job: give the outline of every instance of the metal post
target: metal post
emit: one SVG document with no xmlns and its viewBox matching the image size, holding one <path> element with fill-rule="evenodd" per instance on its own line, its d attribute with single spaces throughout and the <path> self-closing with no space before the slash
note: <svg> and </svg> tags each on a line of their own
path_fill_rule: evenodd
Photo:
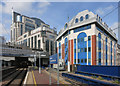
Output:
<svg viewBox="0 0 120 86">
<path fill-rule="evenodd" d="M 51 64 L 48 66 L 50 66 L 49 69 L 49 85 L 51 85 Z"/>
<path fill-rule="evenodd" d="M 40 60 L 41 62 L 40 54 L 39 52 L 39 73 L 41 73 L 41 63 Z"/>
<path fill-rule="evenodd" d="M 57 73 L 57 83 L 59 86 L 59 57 L 57 55 L 58 65 L 57 63 L 58 68 Z"/>
<path fill-rule="evenodd" d="M 36 54 L 35 52 L 34 59 L 34 65 L 36 68 Z"/>
<path fill-rule="evenodd" d="M 70 47 L 69 42 L 69 16 L 68 19 L 68 72 L 70 72 L 70 51 L 69 53 L 70 49 L 69 45 Z"/>
</svg>

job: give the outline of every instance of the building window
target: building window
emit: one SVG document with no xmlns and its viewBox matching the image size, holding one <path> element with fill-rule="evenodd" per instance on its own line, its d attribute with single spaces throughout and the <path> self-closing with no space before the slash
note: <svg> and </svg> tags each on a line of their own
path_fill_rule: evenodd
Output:
<svg viewBox="0 0 120 86">
<path fill-rule="evenodd" d="M 88 36 L 88 65 L 91 65 L 91 36 Z"/>
<path fill-rule="evenodd" d="M 114 45 L 114 65 L 116 65 L 116 42 Z"/>
<path fill-rule="evenodd" d="M 89 17 L 88 13 L 85 17 L 87 20 Z"/>
<path fill-rule="evenodd" d="M 46 51 L 49 52 L 49 40 L 46 40 Z"/>
<path fill-rule="evenodd" d="M 75 62 L 74 60 L 75 63 L 73 64 L 76 64 L 76 39 L 74 39 L 74 58 Z"/>
<path fill-rule="evenodd" d="M 33 36 L 31 39 L 31 48 L 33 48 Z"/>
<path fill-rule="evenodd" d="M 23 45 L 26 46 L 27 46 L 27 40 L 26 38 L 23 42 Z"/>
<path fill-rule="evenodd" d="M 41 42 L 42 41 L 38 40 L 38 49 L 40 49 L 40 46 Z"/>
<path fill-rule="evenodd" d="M 87 41 L 84 40 L 85 37 L 87 37 L 86 33 L 83 32 L 81 33 L 77 36 L 77 40 L 79 40 L 77 44 L 78 47 L 77 48 L 78 48 L 78 53 L 77 53 L 78 54 L 78 59 L 81 59 L 81 61 L 78 62 L 78 64 L 81 64 L 81 65 L 87 65 L 87 63 L 84 62 L 84 59 L 87 59 L 87 52 L 84 52 L 84 51 L 87 51 L 85 50 L 87 48 Z M 83 61 L 82 61 L 83 60 Z M 81 63 L 82 62 L 82 63 Z"/>
<path fill-rule="evenodd" d="M 68 27 L 67 22 L 65 25 L 65 29 Z"/>
<path fill-rule="evenodd" d="M 37 36 L 35 36 L 34 39 L 34 44 L 36 50 L 37 44 Z"/>
<path fill-rule="evenodd" d="M 57 42 L 55 42 L 55 50 L 57 54 Z"/>
<path fill-rule="evenodd" d="M 53 55 L 54 51 L 54 44 L 52 40 L 51 42 L 51 55 Z"/>
<path fill-rule="evenodd" d="M 107 64 L 107 56 L 108 58 L 107 51 L 108 51 L 107 44 L 107 38 L 105 39 L 106 43 L 106 66 Z"/>
<path fill-rule="evenodd" d="M 66 64 L 65 62 L 66 66 L 68 63 L 68 40 L 69 39 L 65 38 L 65 60 Z"/>
<path fill-rule="evenodd" d="M 61 43 L 59 43 L 59 59 L 61 59 Z"/>
<path fill-rule="evenodd" d="M 78 23 L 78 18 L 76 18 L 75 21 L 75 23 Z"/>
<path fill-rule="evenodd" d="M 111 42 L 111 67 L 112 65 L 112 40 Z"/>
<path fill-rule="evenodd" d="M 40 37 L 39 33 L 38 36 L 39 37 Z"/>
<path fill-rule="evenodd" d="M 20 35 L 24 34 L 23 33 L 23 25 L 21 25 L 21 31 Z"/>
<path fill-rule="evenodd" d="M 28 40 L 28 45 L 30 48 L 30 37 Z"/>
<path fill-rule="evenodd" d="M 80 21 L 83 21 L 83 16 L 81 16 L 80 19 Z"/>
<path fill-rule="evenodd" d="M 101 65 L 101 34 L 99 32 L 98 37 L 98 65 Z"/>
</svg>

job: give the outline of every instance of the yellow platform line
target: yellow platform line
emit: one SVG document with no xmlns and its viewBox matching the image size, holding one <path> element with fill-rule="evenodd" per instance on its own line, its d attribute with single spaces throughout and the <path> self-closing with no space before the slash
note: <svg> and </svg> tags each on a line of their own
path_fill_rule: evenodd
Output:
<svg viewBox="0 0 120 86">
<path fill-rule="evenodd" d="M 35 78 L 33 71 L 32 72 L 32 73 L 34 81 L 35 86 L 37 86 Z"/>
</svg>

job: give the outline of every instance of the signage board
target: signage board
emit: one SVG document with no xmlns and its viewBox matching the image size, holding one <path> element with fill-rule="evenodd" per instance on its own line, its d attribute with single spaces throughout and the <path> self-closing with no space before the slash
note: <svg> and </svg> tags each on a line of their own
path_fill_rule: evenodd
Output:
<svg viewBox="0 0 120 86">
<path fill-rule="evenodd" d="M 57 54 L 53 54 L 55 55 L 50 56 L 49 61 L 50 59 L 50 64 L 57 64 Z"/>
</svg>

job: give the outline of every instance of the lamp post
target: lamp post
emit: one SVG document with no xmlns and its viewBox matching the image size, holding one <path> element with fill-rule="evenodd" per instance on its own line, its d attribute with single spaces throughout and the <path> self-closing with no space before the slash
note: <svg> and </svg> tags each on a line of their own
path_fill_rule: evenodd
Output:
<svg viewBox="0 0 120 86">
<path fill-rule="evenodd" d="M 39 54 L 39 73 L 41 73 L 41 56 L 44 57 L 47 55 L 43 54 L 41 55 L 42 52 L 38 52 Z"/>
<path fill-rule="evenodd" d="M 39 73 L 41 73 L 41 69 L 40 66 L 41 68 L 41 63 L 40 52 L 39 53 Z"/>
</svg>

